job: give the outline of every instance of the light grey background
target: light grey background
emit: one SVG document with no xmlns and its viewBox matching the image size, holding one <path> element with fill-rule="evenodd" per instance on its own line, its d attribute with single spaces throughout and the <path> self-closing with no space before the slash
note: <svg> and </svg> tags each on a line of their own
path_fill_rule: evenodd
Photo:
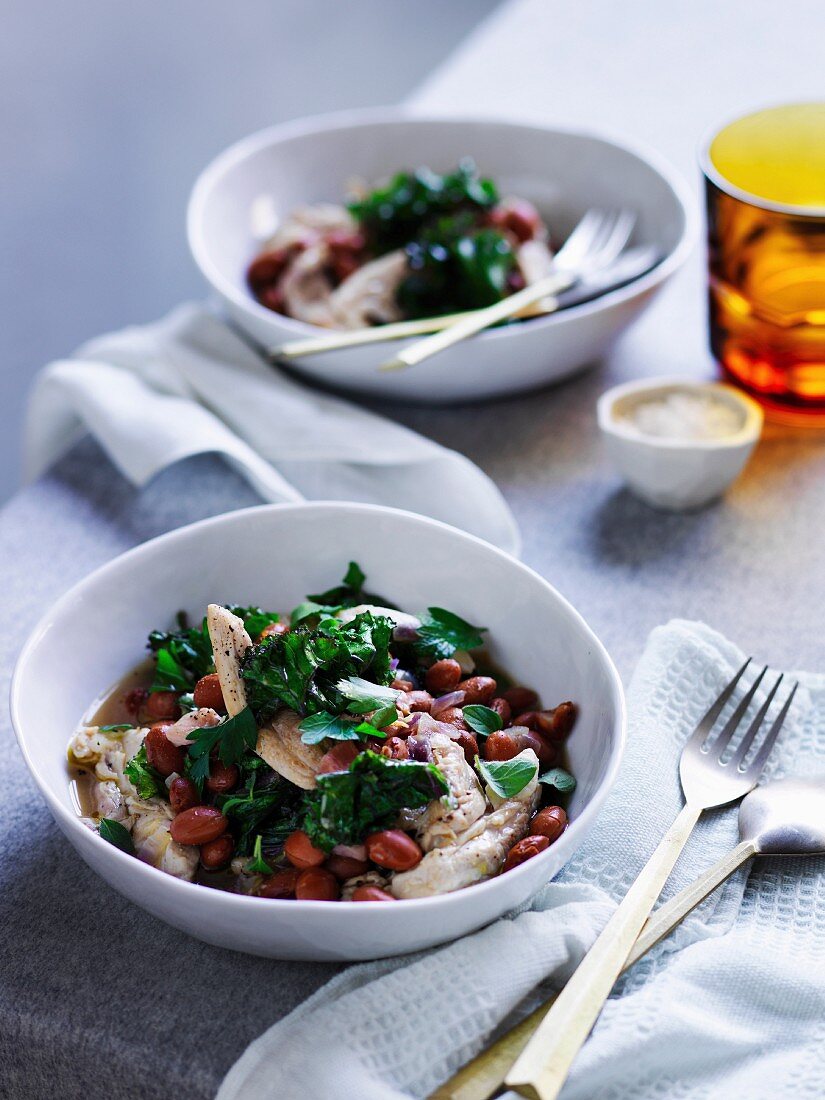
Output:
<svg viewBox="0 0 825 1100">
<path fill-rule="evenodd" d="M 19 476 L 20 422 L 30 381 L 42 363 L 70 352 L 80 341 L 124 324 L 152 319 L 182 299 L 202 294 L 203 286 L 187 251 L 184 228 L 185 203 L 194 178 L 207 161 L 233 140 L 273 122 L 322 111 L 398 102 L 497 4 L 494 0 L 416 0 L 416 4 L 373 0 L 185 0 L 114 3 L 109 0 L 74 0 L 66 5 L 47 0 L 5 0 L 0 43 L 0 139 L 5 169 L 0 187 L 0 233 L 5 255 L 0 268 L 0 502 L 15 489 Z"/>
</svg>

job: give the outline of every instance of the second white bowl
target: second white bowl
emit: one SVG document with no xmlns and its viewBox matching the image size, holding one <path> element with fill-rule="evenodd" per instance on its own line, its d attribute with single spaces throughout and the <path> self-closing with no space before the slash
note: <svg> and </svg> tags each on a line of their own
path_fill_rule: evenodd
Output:
<svg viewBox="0 0 825 1100">
<path fill-rule="evenodd" d="M 375 181 L 398 170 L 425 165 L 444 172 L 469 155 L 498 185 L 502 195 L 516 194 L 532 200 L 548 220 L 554 237 L 564 238 L 589 207 L 629 207 L 638 217 L 632 244 L 657 246 L 663 259 L 654 269 L 621 288 L 559 313 L 483 333 L 409 370 L 379 373 L 378 365 L 404 347 L 402 341 L 337 351 L 294 361 L 293 369 L 334 387 L 431 403 L 473 400 L 528 389 L 564 378 L 598 359 L 650 301 L 654 293 L 685 259 L 695 235 L 696 218 L 682 182 L 660 158 L 594 135 L 500 121 L 413 117 L 387 110 L 349 112 L 294 122 L 256 133 L 227 149 L 202 172 L 193 189 L 188 212 L 188 239 L 195 261 L 232 320 L 266 347 L 329 331 L 280 315 L 258 304 L 247 288 L 244 272 L 263 240 L 255 225 L 264 209 L 269 232 L 297 206 L 320 201 L 342 201 L 348 178 Z"/>
</svg>

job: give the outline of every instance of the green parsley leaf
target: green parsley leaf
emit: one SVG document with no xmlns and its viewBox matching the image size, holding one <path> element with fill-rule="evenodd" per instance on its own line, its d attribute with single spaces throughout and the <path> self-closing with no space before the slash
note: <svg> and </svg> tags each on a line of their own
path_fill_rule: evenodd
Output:
<svg viewBox="0 0 825 1100">
<path fill-rule="evenodd" d="M 104 840 L 128 854 L 133 855 L 135 851 L 134 846 L 130 832 L 119 822 L 112 819 L 102 818 L 99 824 L 99 834 Z"/>
<path fill-rule="evenodd" d="M 102 725 L 98 727 L 100 732 L 111 733 L 120 733 L 135 728 L 128 724 L 112 724 L 110 725 Z"/>
<path fill-rule="evenodd" d="M 401 693 L 397 690 L 387 686 L 370 682 L 358 676 L 352 676 L 345 680 L 341 680 L 336 684 L 336 688 L 346 699 L 350 700 L 350 705 L 346 708 L 352 713 L 365 713 L 378 709 L 387 712 L 391 706 L 395 711 L 395 703 Z"/>
<path fill-rule="evenodd" d="M 124 769 L 124 773 L 135 788 L 140 799 L 145 800 L 155 797 L 161 797 L 168 798 L 168 792 L 163 778 L 148 762 L 145 744 L 142 744 L 136 754 L 129 760 Z"/>
<path fill-rule="evenodd" d="M 358 740 L 359 736 L 353 723 L 340 716 L 331 714 L 325 711 L 320 711 L 303 719 L 299 726 L 301 733 L 301 740 L 306 744 L 318 744 L 326 738 L 337 740 Z"/>
<path fill-rule="evenodd" d="M 520 793 L 531 781 L 535 776 L 538 770 L 538 764 L 525 759 L 515 758 L 503 761 L 492 761 L 482 760 L 477 755 L 475 763 L 476 769 L 490 789 L 501 798 L 510 798 Z"/>
<path fill-rule="evenodd" d="M 501 716 L 495 711 L 486 706 L 478 704 L 472 704 L 461 709 L 466 722 L 474 732 L 485 736 L 502 729 L 503 723 Z"/>
<path fill-rule="evenodd" d="M 550 769 L 539 777 L 539 782 L 547 785 L 554 789 L 561 794 L 567 794 L 572 792 L 576 787 L 576 781 L 575 777 L 562 767 L 555 767 Z"/>
<path fill-rule="evenodd" d="M 480 647 L 483 643 L 482 632 L 487 629 L 474 626 L 453 613 L 442 608 L 430 607 L 422 617 L 418 641 L 414 644 L 420 655 L 438 660 L 452 657 L 456 650 L 470 650 Z"/>
<path fill-rule="evenodd" d="M 209 758 L 213 749 L 217 747 L 219 758 L 224 765 L 239 763 L 247 749 L 254 749 L 258 735 L 258 726 L 250 708 L 246 707 L 235 716 L 229 718 L 217 725 L 193 730 L 189 735 L 191 743 L 188 749 L 188 755 L 191 761 L 189 775 L 195 782 L 201 783 L 209 777 Z"/>
<path fill-rule="evenodd" d="M 366 749 L 357 756 L 347 771 L 321 774 L 317 778 L 317 788 L 306 796 L 307 811 L 304 826 L 312 842 L 327 852 L 340 843 L 360 843 L 367 834 L 391 825 L 402 808 L 416 808 L 427 805 L 431 800 L 450 793 L 447 781 L 435 765 L 411 761 L 394 761 Z"/>
<path fill-rule="evenodd" d="M 262 835 L 258 834 L 255 840 L 252 862 L 247 866 L 247 871 L 255 874 L 268 875 L 272 874 L 273 870 L 264 860 L 262 854 Z"/>
</svg>

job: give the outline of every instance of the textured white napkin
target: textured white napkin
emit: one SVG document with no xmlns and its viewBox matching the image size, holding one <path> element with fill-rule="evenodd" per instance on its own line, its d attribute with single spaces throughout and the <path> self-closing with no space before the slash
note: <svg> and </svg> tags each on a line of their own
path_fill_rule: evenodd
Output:
<svg viewBox="0 0 825 1100">
<path fill-rule="evenodd" d="M 617 786 L 586 844 L 558 878 L 528 908 L 442 949 L 351 967 L 252 1043 L 226 1077 L 217 1100 L 332 1100 L 339 1097 L 385 1100 L 425 1096 L 486 1043 L 506 1016 L 513 1023 L 538 1003 L 537 982 L 564 980 L 604 924 L 681 805 L 677 775 L 678 751 L 695 723 L 743 658 L 739 650 L 702 624 L 675 621 L 653 632 L 629 690 L 630 740 Z M 563 1100 L 693 1100 L 726 1097 L 821 1098 L 825 1093 L 825 878 L 822 858 L 762 860 L 736 874 L 619 983 L 563 1092 Z M 825 678 L 806 674 L 768 771 L 769 775 L 825 773 Z M 737 841 L 736 808 L 710 814 L 698 827 L 664 894 L 671 896 Z"/>
<path fill-rule="evenodd" d="M 84 345 L 73 358 L 52 363 L 39 374 L 29 405 L 24 446 L 24 472 L 28 480 L 38 476 L 85 431 L 91 431 L 123 474 L 139 486 L 171 464 L 192 455 L 214 451 L 226 457 L 267 501 L 293 501 L 308 498 L 362 501 L 395 505 L 449 522 L 517 554 L 520 540 L 513 516 L 495 484 L 467 458 L 355 404 L 323 394 L 266 365 L 235 333 L 204 306 L 184 305 L 159 322 L 103 336 Z"/>
</svg>

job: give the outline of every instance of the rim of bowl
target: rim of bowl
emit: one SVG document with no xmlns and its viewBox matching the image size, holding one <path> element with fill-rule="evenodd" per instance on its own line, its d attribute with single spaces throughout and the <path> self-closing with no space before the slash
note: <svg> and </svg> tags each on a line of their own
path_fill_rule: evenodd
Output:
<svg viewBox="0 0 825 1100">
<path fill-rule="evenodd" d="M 595 140 L 636 157 L 660 176 L 672 192 L 682 215 L 682 231 L 674 246 L 652 268 L 623 285 L 589 300 L 548 315 L 529 319 L 532 328 L 566 323 L 575 318 L 597 312 L 606 305 L 619 304 L 658 286 L 683 265 L 698 238 L 699 218 L 695 197 L 674 167 L 658 151 L 610 132 L 559 126 L 542 126 L 534 121 L 467 114 L 453 115 L 421 114 L 408 107 L 378 107 L 324 113 L 282 123 L 256 131 L 229 146 L 210 161 L 195 180 L 187 205 L 186 220 L 189 249 L 207 283 L 244 312 L 258 319 L 271 319 L 273 314 L 213 264 L 201 239 L 200 229 L 205 201 L 214 181 L 232 165 L 267 145 L 294 137 L 379 123 L 411 123 L 498 126 Z M 276 313 L 280 323 L 294 331 L 296 339 L 320 335 L 330 330 Z M 519 329 L 513 325 L 484 330 L 473 338 L 487 341 L 505 339 Z"/>
<path fill-rule="evenodd" d="M 779 108 L 803 106 L 825 102 L 825 99 L 821 100 L 801 100 L 772 102 L 757 108 L 726 117 L 724 121 L 709 128 L 705 133 L 698 146 L 696 156 L 701 170 L 705 178 L 725 194 L 749 206 L 785 215 L 809 218 L 825 218 L 825 205 L 813 206 L 792 205 L 765 198 L 737 186 L 720 173 L 714 164 L 710 155 L 710 150 L 714 140 L 736 122 Z"/>
<path fill-rule="evenodd" d="M 597 403 L 597 419 L 600 429 L 604 432 L 635 443 L 668 450 L 696 450 L 713 451 L 740 447 L 759 438 L 764 420 L 763 410 L 756 401 L 726 383 L 710 380 L 702 381 L 668 376 L 630 382 L 613 387 L 602 394 Z M 744 412 L 744 420 L 739 430 L 726 437 L 708 439 L 676 439 L 646 434 L 616 415 L 616 405 L 626 397 L 646 393 L 650 394 L 671 392 L 676 390 L 686 391 L 722 393 L 729 403 L 737 405 Z"/>
<path fill-rule="evenodd" d="M 20 683 L 24 669 L 43 634 L 63 608 L 102 576 L 122 568 L 123 564 L 151 555 L 158 545 L 183 541 L 194 531 L 201 531 L 235 522 L 250 514 L 303 512 L 311 510 L 321 513 L 337 510 L 375 515 L 398 516 L 448 531 L 458 537 L 481 546 L 490 554 L 537 581 L 552 592 L 566 613 L 586 634 L 594 651 L 599 654 L 607 672 L 616 713 L 614 723 L 615 735 L 604 779 L 590 800 L 556 843 L 562 843 L 572 829 L 586 833 L 595 820 L 614 785 L 626 744 L 626 700 L 620 677 L 606 648 L 583 617 L 549 581 L 507 553 L 475 536 L 437 520 L 404 510 L 381 505 L 330 501 L 315 501 L 253 506 L 201 520 L 153 538 L 117 556 L 74 584 L 40 619 L 28 637 L 15 664 L 10 690 L 10 711 L 17 742 L 29 770 L 53 815 L 65 830 L 94 836 L 81 820 L 60 801 L 40 774 L 28 750 L 21 722 Z M 357 902 L 268 899 L 226 892 L 179 879 L 147 864 L 97 837 L 112 859 L 128 861 L 133 874 L 139 877 L 149 875 L 149 882 L 166 883 L 161 888 L 177 893 L 181 900 L 201 898 L 207 889 L 213 905 L 230 909 L 247 906 L 277 906 L 282 911 L 299 915 L 303 912 L 333 911 L 342 906 L 362 908 Z M 498 876 L 447 894 L 414 899 L 399 899 L 397 903 L 423 910 L 459 903 L 468 891 L 495 890 L 502 876 Z M 507 875 L 520 875 L 535 860 L 547 860 L 555 845 L 510 871 Z"/>
</svg>

